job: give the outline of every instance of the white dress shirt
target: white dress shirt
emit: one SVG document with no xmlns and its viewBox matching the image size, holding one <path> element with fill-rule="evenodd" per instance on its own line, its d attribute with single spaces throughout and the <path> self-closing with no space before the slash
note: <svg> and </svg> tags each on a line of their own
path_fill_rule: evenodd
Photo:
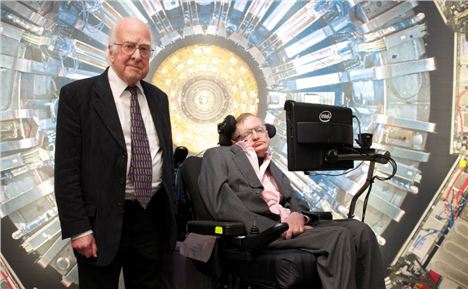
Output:
<svg viewBox="0 0 468 289">
<path fill-rule="evenodd" d="M 124 81 L 120 79 L 113 69 L 110 66 L 108 72 L 108 77 L 124 136 L 127 152 L 127 177 L 125 193 L 126 191 L 126 199 L 135 199 L 134 186 L 129 180 L 128 175 L 131 157 L 131 116 L 130 111 L 131 97 L 131 93 L 126 89 L 128 86 Z M 152 192 L 157 191 L 160 187 L 162 183 L 162 151 L 160 147 L 159 140 L 149 108 L 148 103 L 140 82 L 135 85 L 138 87 L 138 100 L 149 143 L 152 161 Z"/>
</svg>

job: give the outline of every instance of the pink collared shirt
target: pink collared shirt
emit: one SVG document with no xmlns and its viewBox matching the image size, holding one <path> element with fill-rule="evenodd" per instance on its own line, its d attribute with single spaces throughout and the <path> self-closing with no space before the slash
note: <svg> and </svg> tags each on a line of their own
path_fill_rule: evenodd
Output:
<svg viewBox="0 0 468 289">
<path fill-rule="evenodd" d="M 250 162 L 258 178 L 263 185 L 264 189 L 260 194 L 261 196 L 268 206 L 270 211 L 275 214 L 280 216 L 282 223 L 288 218 L 291 213 L 289 209 L 285 208 L 280 204 L 281 196 L 278 186 L 276 182 L 271 174 L 267 169 L 271 161 L 271 153 L 267 153 L 266 157 L 261 165 L 259 165 L 258 158 L 254 148 L 243 141 L 240 141 L 235 144 L 238 145 L 242 148 Z"/>
</svg>

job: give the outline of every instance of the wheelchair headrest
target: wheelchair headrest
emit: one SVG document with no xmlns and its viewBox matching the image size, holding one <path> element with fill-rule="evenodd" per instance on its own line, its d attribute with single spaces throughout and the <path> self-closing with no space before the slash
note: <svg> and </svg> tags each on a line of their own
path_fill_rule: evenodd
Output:
<svg viewBox="0 0 468 289">
<path fill-rule="evenodd" d="M 221 123 L 218 123 L 217 127 L 219 136 L 219 145 L 222 146 L 229 146 L 233 143 L 231 141 L 234 133 L 236 129 L 236 125 L 237 123 L 235 117 L 231 115 L 227 115 Z M 275 126 L 272 125 L 267 123 L 268 124 L 265 124 L 268 134 L 269 138 L 273 138 L 276 134 L 276 130 Z"/>
<path fill-rule="evenodd" d="M 173 159 L 174 157 L 174 167 L 177 168 L 179 167 L 186 158 L 188 154 L 188 150 L 186 147 L 182 146 L 177 146 L 174 152 Z"/>
</svg>

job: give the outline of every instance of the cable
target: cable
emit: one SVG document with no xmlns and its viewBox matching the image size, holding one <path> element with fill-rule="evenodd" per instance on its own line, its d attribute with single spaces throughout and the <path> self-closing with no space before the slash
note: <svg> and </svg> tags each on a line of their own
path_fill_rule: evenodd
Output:
<svg viewBox="0 0 468 289">
<path fill-rule="evenodd" d="M 352 118 L 356 119 L 356 120 L 358 124 L 358 129 L 360 135 L 361 133 L 361 124 L 359 119 L 356 115 L 352 115 Z"/>
<path fill-rule="evenodd" d="M 373 183 L 375 178 L 372 178 L 371 182 L 370 182 L 366 196 L 364 200 L 361 221 L 364 222 L 366 209 L 367 208 L 368 198 L 369 198 Z"/>
<path fill-rule="evenodd" d="M 416 249 L 420 244 L 424 242 L 424 240 L 428 238 L 430 236 L 434 234 L 440 233 L 440 231 L 439 230 L 431 229 L 422 229 L 421 231 L 425 231 L 429 232 L 423 235 L 418 236 L 415 240 L 412 246 L 412 250 Z"/>
<path fill-rule="evenodd" d="M 375 176 L 373 177 L 381 181 L 385 181 L 389 180 L 394 177 L 397 171 L 397 165 L 395 160 L 389 156 L 387 155 L 381 155 L 381 157 L 385 159 L 390 163 L 392 167 L 392 171 L 391 175 L 387 176 L 388 177 Z"/>
<path fill-rule="evenodd" d="M 387 177 L 373 176 L 369 182 L 370 183 L 365 197 L 363 205 L 361 221 L 364 221 L 368 200 L 372 187 L 373 184 L 376 179 L 382 181 L 390 180 L 396 174 L 397 170 L 397 165 L 394 159 L 387 155 L 381 155 L 381 157 L 382 157 L 388 161 L 392 166 L 392 174 Z"/>
<path fill-rule="evenodd" d="M 459 118 L 460 133 L 460 137 L 464 138 L 463 137 L 464 133 L 464 128 L 463 117 L 461 107 L 461 97 L 468 92 L 468 88 L 466 88 L 460 92 L 457 97 L 457 110 Z"/>
</svg>

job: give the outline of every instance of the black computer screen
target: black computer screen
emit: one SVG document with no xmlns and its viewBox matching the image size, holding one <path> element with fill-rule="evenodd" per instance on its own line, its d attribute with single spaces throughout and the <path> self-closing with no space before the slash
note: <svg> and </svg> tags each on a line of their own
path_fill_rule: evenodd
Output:
<svg viewBox="0 0 468 289">
<path fill-rule="evenodd" d="M 332 150 L 336 153 L 347 153 L 353 146 L 353 137 L 352 114 L 351 109 L 344 107 L 310 103 L 305 103 L 289 100 L 285 102 L 287 133 L 288 170 L 292 171 L 334 170 L 343 170 L 352 168 L 354 164 L 352 160 L 340 161 L 329 161 L 327 156 Z"/>
</svg>

